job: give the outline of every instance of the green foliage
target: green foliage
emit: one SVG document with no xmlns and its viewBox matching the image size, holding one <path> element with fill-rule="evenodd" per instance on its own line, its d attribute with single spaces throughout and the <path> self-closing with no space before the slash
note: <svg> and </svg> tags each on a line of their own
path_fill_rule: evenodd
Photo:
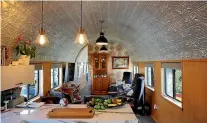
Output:
<svg viewBox="0 0 207 123">
<path fill-rule="evenodd" d="M 182 94 L 182 74 L 180 70 L 176 70 L 175 75 L 175 80 L 176 84 L 175 85 L 176 93 Z"/>
</svg>

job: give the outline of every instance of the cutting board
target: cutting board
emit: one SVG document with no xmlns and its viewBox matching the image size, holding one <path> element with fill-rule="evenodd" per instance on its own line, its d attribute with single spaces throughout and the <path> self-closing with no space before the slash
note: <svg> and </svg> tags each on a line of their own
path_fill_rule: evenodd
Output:
<svg viewBox="0 0 207 123">
<path fill-rule="evenodd" d="M 89 108 L 55 108 L 51 110 L 50 110 L 47 115 L 48 115 L 49 118 L 91 118 L 93 117 L 95 112 L 94 111 L 93 109 Z"/>
</svg>

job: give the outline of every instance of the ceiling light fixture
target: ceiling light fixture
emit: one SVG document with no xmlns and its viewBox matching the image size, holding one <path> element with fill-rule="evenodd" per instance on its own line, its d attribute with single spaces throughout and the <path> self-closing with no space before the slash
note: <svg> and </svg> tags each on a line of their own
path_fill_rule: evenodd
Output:
<svg viewBox="0 0 207 123">
<path fill-rule="evenodd" d="M 101 28 L 100 37 L 96 40 L 96 44 L 99 45 L 108 45 L 108 40 L 104 37 L 104 33 L 102 27 L 103 22 L 104 24 L 104 20 L 99 21 L 101 24 Z"/>
<path fill-rule="evenodd" d="M 108 51 L 105 45 L 102 45 L 101 49 L 100 47 L 100 52 L 106 52 L 107 54 Z"/>
<path fill-rule="evenodd" d="M 41 28 L 39 32 L 39 34 L 37 38 L 36 43 L 43 46 L 48 44 L 49 42 L 47 37 L 45 33 L 45 31 L 43 27 L 43 0 L 42 3 L 42 17 Z"/>
<path fill-rule="evenodd" d="M 88 43 L 88 40 L 83 27 L 82 26 L 82 0 L 81 2 L 81 28 L 80 26 L 79 31 L 75 40 L 75 43 L 84 44 Z"/>
<path fill-rule="evenodd" d="M 96 44 L 99 45 L 108 45 L 108 40 L 104 37 L 103 28 L 102 30 L 102 25 L 104 22 L 104 20 L 99 21 L 101 24 L 101 28 L 100 37 L 96 40 Z"/>
</svg>

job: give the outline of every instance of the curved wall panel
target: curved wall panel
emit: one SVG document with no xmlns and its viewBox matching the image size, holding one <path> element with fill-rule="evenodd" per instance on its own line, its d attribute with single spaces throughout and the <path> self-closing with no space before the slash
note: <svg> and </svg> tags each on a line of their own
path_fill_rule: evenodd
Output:
<svg viewBox="0 0 207 123">
<path fill-rule="evenodd" d="M 124 46 L 129 52 L 133 61 L 167 60 L 178 59 L 194 59 L 207 58 L 207 1 L 162 1 L 158 2 L 154 1 L 83 1 L 83 24 L 89 40 L 92 44 L 99 37 L 100 25 L 98 21 L 102 19 L 105 20 L 104 27 L 105 36 L 110 40 L 116 39 L 116 41 Z M 48 34 L 50 42 L 49 46 L 45 48 L 38 47 L 37 56 L 35 60 L 42 60 L 63 61 L 74 62 L 75 58 L 80 50 L 83 46 L 78 45 L 73 43 L 79 26 L 80 26 L 80 1 L 66 1 L 62 2 L 52 1 L 47 1 L 43 3 L 45 8 L 44 15 L 45 28 Z M 41 7 L 41 1 L 32 2 L 26 1 L 28 2 L 14 2 L 14 4 L 2 8 L 2 33 L 1 37 L 2 41 L 1 43 L 11 45 L 15 37 L 21 34 L 27 38 L 31 39 L 33 42 L 36 38 L 40 27 Z"/>
</svg>

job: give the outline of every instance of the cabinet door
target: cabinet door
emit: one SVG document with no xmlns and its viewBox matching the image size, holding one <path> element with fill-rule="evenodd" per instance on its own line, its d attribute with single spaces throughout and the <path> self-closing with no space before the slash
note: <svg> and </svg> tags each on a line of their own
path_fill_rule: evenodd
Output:
<svg viewBox="0 0 207 123">
<path fill-rule="evenodd" d="M 100 55 L 96 54 L 94 56 L 94 67 L 95 69 L 99 69 L 99 56 Z"/>
<path fill-rule="evenodd" d="M 99 55 L 100 63 L 100 69 L 106 69 L 107 67 L 107 55 L 105 54 L 101 54 Z"/>
<path fill-rule="evenodd" d="M 102 78 L 102 92 L 108 92 L 109 82 L 109 78 L 107 76 L 106 78 Z"/>
<path fill-rule="evenodd" d="M 25 84 L 30 84 L 34 82 L 34 65 L 21 65 L 17 66 L 1 66 L 1 91 L 16 87 L 18 87 L 20 83 Z"/>
<path fill-rule="evenodd" d="M 102 88 L 102 85 L 101 78 L 94 78 L 94 91 L 97 92 L 101 92 Z"/>
</svg>

